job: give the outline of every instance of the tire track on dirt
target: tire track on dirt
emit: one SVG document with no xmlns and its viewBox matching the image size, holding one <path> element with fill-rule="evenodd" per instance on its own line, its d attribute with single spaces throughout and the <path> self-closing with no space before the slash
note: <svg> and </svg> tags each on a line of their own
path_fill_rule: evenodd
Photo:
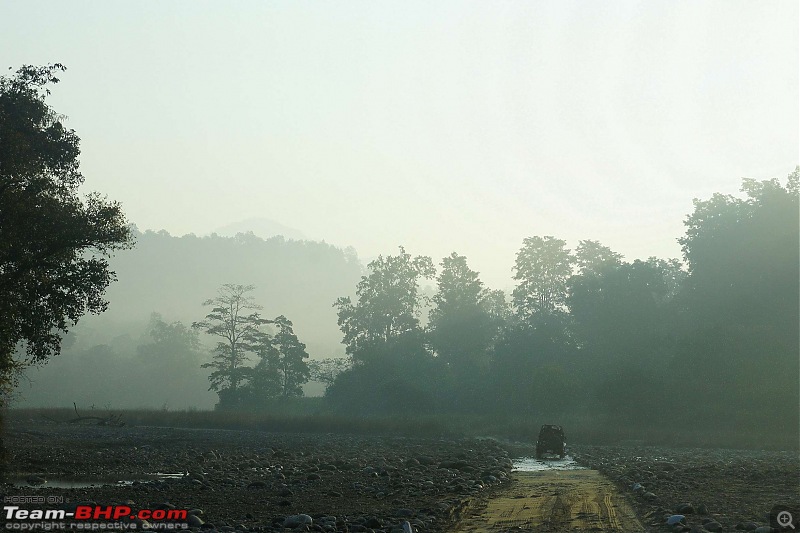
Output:
<svg viewBox="0 0 800 533">
<path fill-rule="evenodd" d="M 452 531 L 464 533 L 515 531 L 572 532 L 588 531 L 597 532 L 640 532 L 644 531 L 633 510 L 622 495 L 618 494 L 613 484 L 595 470 L 548 470 L 535 472 L 514 472 L 510 485 L 467 515 Z"/>
</svg>

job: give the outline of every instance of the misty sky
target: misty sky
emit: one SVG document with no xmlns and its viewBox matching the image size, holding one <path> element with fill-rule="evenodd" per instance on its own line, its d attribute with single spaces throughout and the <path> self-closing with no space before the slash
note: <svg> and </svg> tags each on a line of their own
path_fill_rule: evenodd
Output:
<svg viewBox="0 0 800 533">
<path fill-rule="evenodd" d="M 490 286 L 509 287 L 514 255 L 527 235 L 554 235 L 568 240 L 573 249 L 579 239 L 598 239 L 629 258 L 680 256 L 677 242 L 693 198 L 738 191 L 741 177 L 785 179 L 799 161 L 798 1 L 494 2 L 169 2 L 153 1 L 103 2 L 4 0 L 0 5 L 0 67 L 61 62 L 69 68 L 49 100 L 81 137 L 86 190 L 98 190 L 123 203 L 127 215 L 139 228 L 201 234 L 242 219 L 266 216 L 309 237 L 356 248 L 362 258 L 395 252 L 397 245 L 438 260 L 453 250 L 465 255 Z"/>
</svg>

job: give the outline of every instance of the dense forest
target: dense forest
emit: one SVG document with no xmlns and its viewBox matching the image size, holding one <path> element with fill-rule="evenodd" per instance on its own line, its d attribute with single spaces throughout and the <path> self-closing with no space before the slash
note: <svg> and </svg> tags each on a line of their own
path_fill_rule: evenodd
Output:
<svg viewBox="0 0 800 533">
<path fill-rule="evenodd" d="M 415 292 L 420 279 L 433 277 L 435 270 L 429 259 L 402 253 L 370 263 L 370 275 L 361 279 L 356 300 L 339 299 L 339 321 L 354 367 L 341 375 L 327 392 L 331 404 L 367 414 L 379 410 L 403 413 L 437 410 L 449 412 L 508 412 L 550 419 L 573 416 L 676 428 L 741 428 L 797 435 L 798 411 L 798 170 L 782 185 L 777 181 L 743 180 L 744 198 L 718 194 L 707 200 L 696 200 L 694 212 L 686 218 L 686 235 L 680 239 L 685 261 L 651 259 L 628 262 L 597 241 L 583 240 L 572 252 L 564 241 L 549 236 L 526 238 L 516 258 L 514 270 L 517 285 L 507 303 L 503 294 L 487 290 L 464 258 L 455 254 L 442 260 L 436 279 L 437 289 L 426 328 L 419 323 L 422 301 Z"/>
<path fill-rule="evenodd" d="M 303 396 L 302 384 L 312 379 L 326 383 L 325 400 L 314 408 L 353 415 L 485 414 L 504 413 L 541 420 L 589 420 L 641 427 L 659 426 L 676 432 L 733 429 L 794 435 L 798 433 L 798 264 L 798 169 L 784 182 L 743 180 L 743 197 L 723 194 L 696 201 L 682 238 L 683 261 L 653 258 L 629 261 L 597 241 L 583 239 L 573 249 L 555 236 L 527 237 L 517 254 L 513 271 L 516 285 L 511 293 L 486 288 L 465 257 L 454 252 L 436 264 L 431 257 L 413 256 L 403 249 L 370 262 L 363 276 L 355 253 L 319 243 L 258 238 L 252 235 L 175 238 L 163 232 L 139 234 L 136 250 L 120 255 L 116 264 L 120 282 L 108 292 L 116 313 L 141 325 L 101 345 L 92 345 L 92 331 L 68 337 L 66 352 L 33 377 L 34 385 L 24 392 L 31 403 L 50 404 L 78 401 L 87 406 L 109 397 L 114 407 L 281 409 L 275 399 Z M 204 342 L 220 332 L 212 322 L 227 323 L 222 302 L 244 304 L 239 327 L 251 334 L 238 345 L 217 344 L 214 361 Z M 232 279 L 254 283 L 256 288 L 240 285 L 238 295 L 216 291 Z M 340 335 L 330 332 L 338 320 Z"/>
</svg>

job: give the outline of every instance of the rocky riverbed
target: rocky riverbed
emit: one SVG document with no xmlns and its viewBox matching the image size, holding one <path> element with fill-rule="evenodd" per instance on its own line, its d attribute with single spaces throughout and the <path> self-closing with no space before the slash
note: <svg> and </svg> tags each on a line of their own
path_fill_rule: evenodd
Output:
<svg viewBox="0 0 800 533">
<path fill-rule="evenodd" d="M 407 531 L 434 532 L 451 530 L 466 512 L 478 508 L 490 497 L 515 485 L 511 456 L 533 455 L 533 446 L 482 439 L 432 439 L 324 434 L 280 434 L 251 431 L 200 430 L 146 427 L 107 427 L 13 421 L 5 440 L 12 455 L 9 482 L 0 486 L 0 496 L 51 496 L 64 501 L 44 508 L 68 508 L 78 502 L 127 505 L 134 509 L 176 508 L 193 510 L 188 522 L 194 530 L 237 532 L 261 531 L 396 532 Z M 800 499 L 800 461 L 796 452 L 768 452 L 733 450 L 643 447 L 573 446 L 571 452 L 581 465 L 603 472 L 634 507 L 645 530 L 662 532 L 755 530 L 759 533 L 769 531 L 768 511 L 777 503 L 796 504 Z"/>
<path fill-rule="evenodd" d="M 196 528 L 225 531 L 282 531 L 286 529 L 335 532 L 404 531 L 442 531 L 455 522 L 471 501 L 507 481 L 512 465 L 507 452 L 491 440 L 446 440 L 318 434 L 278 434 L 249 431 L 237 431 L 81 426 L 69 424 L 16 424 L 11 427 L 5 442 L 12 454 L 10 479 L 17 483 L 2 485 L 3 496 L 40 495 L 63 497 L 65 507 L 76 502 L 95 502 L 101 505 L 123 504 L 135 509 L 175 508 L 196 510 L 189 523 Z M 92 482 L 113 484 L 80 487 Z"/>
<path fill-rule="evenodd" d="M 777 503 L 797 508 L 800 501 L 800 459 L 797 452 L 748 451 L 744 450 L 646 447 L 642 446 L 610 447 L 577 446 L 574 450 L 577 459 L 581 464 L 600 471 L 617 484 L 620 490 L 627 493 L 637 510 L 643 524 L 655 531 L 719 531 L 754 530 L 760 533 L 769 531 L 769 512 Z"/>
</svg>

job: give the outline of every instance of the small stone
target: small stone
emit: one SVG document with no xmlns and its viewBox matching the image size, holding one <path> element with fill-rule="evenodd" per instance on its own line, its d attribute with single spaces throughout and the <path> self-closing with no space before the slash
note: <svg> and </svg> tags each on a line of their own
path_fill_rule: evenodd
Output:
<svg viewBox="0 0 800 533">
<path fill-rule="evenodd" d="M 722 525 L 718 522 L 712 520 L 708 522 L 703 524 L 703 527 L 708 531 L 713 533 L 717 532 L 721 532 L 723 529 Z"/>
<path fill-rule="evenodd" d="M 311 525 L 313 521 L 312 517 L 306 514 L 290 515 L 284 520 L 283 527 L 294 528 L 305 525 Z"/>
<path fill-rule="evenodd" d="M 666 521 L 668 525 L 672 526 L 681 523 L 685 522 L 685 516 L 682 514 L 676 514 L 668 517 Z"/>
</svg>

